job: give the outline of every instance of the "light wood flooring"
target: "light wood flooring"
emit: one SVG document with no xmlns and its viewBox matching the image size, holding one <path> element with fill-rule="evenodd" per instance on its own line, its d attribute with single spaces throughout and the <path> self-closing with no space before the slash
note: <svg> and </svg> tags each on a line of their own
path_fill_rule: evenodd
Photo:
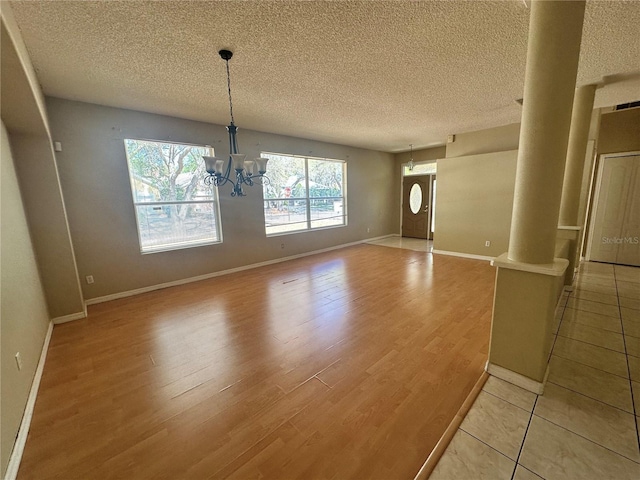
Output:
<svg viewBox="0 0 640 480">
<path fill-rule="evenodd" d="M 273 479 L 413 479 L 482 372 L 487 358 L 495 271 L 487 262 L 374 245 L 361 245 L 92 306 L 86 320 L 55 326 L 18 479 L 268 478 Z"/>
</svg>

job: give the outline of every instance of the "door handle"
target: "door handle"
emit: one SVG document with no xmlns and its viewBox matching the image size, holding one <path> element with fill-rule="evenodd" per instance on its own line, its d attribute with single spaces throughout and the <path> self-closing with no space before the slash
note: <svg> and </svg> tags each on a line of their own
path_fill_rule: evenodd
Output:
<svg viewBox="0 0 640 480">
<path fill-rule="evenodd" d="M 427 204 L 424 208 L 424 213 L 427 213 L 429 209 L 429 207 Z"/>
</svg>

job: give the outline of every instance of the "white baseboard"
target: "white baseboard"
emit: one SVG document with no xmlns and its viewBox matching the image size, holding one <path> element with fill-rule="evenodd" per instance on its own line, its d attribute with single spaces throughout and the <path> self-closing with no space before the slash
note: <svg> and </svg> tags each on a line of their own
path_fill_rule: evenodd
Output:
<svg viewBox="0 0 640 480">
<path fill-rule="evenodd" d="M 54 318 L 50 321 L 55 325 L 61 324 L 85 318 L 87 317 L 87 313 L 86 304 L 85 304 L 82 312 L 80 312 L 59 317 Z"/>
<path fill-rule="evenodd" d="M 327 252 L 373 241 L 391 237 L 399 235 L 395 234 L 389 234 L 348 243 L 317 250 L 271 260 L 206 274 L 140 288 L 85 300 L 85 306 L 101 303 L 145 293 L 152 291 L 190 283 L 247 270 L 284 262 L 295 259 Z"/>
<path fill-rule="evenodd" d="M 503 367 L 487 362 L 485 369 L 489 374 L 534 393 L 542 396 L 549 371 L 548 365 L 542 382 L 538 382 L 525 376 L 507 369 Z"/>
<path fill-rule="evenodd" d="M 491 261 L 496 257 L 480 255 L 464 253 L 460 252 L 447 251 L 434 249 L 433 252 L 435 254 L 439 254 L 460 257 L 474 259 L 478 260 Z"/>
<path fill-rule="evenodd" d="M 54 324 L 50 321 L 43 345 L 41 354 L 31 387 L 18 433 L 9 461 L 8 467 L 5 475 L 4 480 L 15 480 L 17 475 L 27 438 L 33 414 L 34 408 L 46 358 Z"/>
</svg>

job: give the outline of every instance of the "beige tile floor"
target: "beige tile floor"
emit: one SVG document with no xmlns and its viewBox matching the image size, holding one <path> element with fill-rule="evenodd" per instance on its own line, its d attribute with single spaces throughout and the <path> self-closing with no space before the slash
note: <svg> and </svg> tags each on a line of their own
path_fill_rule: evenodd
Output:
<svg viewBox="0 0 640 480">
<path fill-rule="evenodd" d="M 431 480 L 457 479 L 571 480 L 640 479 L 640 438 L 638 428 L 640 417 L 640 268 L 591 263 L 583 263 L 574 288 L 560 303 L 554 328 L 556 335 L 550 361 L 550 371 L 544 394 L 539 396 L 494 377 L 490 377 L 432 474 Z"/>
<path fill-rule="evenodd" d="M 378 245 L 396 248 L 403 248 L 417 251 L 432 252 L 432 247 L 433 241 L 414 238 L 395 236 L 393 236 L 367 242 L 368 244 Z"/>
</svg>

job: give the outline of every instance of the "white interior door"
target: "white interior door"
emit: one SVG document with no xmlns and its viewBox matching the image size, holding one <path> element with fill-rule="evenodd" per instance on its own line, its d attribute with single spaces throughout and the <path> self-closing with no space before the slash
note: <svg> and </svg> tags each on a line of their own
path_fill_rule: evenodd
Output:
<svg viewBox="0 0 640 480">
<path fill-rule="evenodd" d="M 599 169 L 597 197 L 590 242 L 589 259 L 595 261 L 640 266 L 640 154 L 619 156 L 603 157 Z"/>
</svg>

